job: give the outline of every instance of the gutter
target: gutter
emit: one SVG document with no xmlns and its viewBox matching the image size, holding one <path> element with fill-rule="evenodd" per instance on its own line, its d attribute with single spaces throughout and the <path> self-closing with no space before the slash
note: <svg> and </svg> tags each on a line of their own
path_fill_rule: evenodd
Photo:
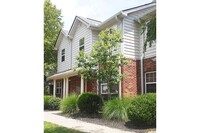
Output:
<svg viewBox="0 0 200 133">
<path fill-rule="evenodd" d="M 143 62 L 144 56 L 144 52 L 142 52 L 141 59 L 140 63 L 141 63 L 140 67 L 141 65 L 141 94 L 144 94 L 144 89 L 143 76 Z"/>
</svg>

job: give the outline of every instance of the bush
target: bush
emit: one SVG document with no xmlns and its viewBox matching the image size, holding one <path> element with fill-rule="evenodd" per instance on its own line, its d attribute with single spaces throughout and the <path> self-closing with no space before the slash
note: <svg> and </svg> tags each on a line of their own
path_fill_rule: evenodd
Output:
<svg viewBox="0 0 200 133">
<path fill-rule="evenodd" d="M 77 102 L 78 107 L 80 110 L 80 112 L 89 113 L 89 114 L 92 113 L 97 113 L 99 109 L 100 110 L 102 108 L 103 102 L 101 97 L 93 93 L 89 93 L 91 92 L 87 93 L 83 93 L 79 95 Z"/>
<path fill-rule="evenodd" d="M 103 107 L 103 117 L 106 119 L 114 120 L 118 120 L 127 121 L 128 119 L 127 113 L 127 109 L 130 105 L 131 101 L 131 99 L 125 98 L 120 100 L 119 98 L 114 98 L 116 99 L 109 100 Z"/>
<path fill-rule="evenodd" d="M 68 97 L 61 101 L 61 104 L 60 109 L 61 109 L 63 113 L 75 113 L 73 112 L 77 111 L 77 100 L 78 96 L 76 94 L 72 94 L 68 96 Z"/>
<path fill-rule="evenodd" d="M 49 105 L 49 110 L 59 110 L 60 106 L 61 98 L 56 97 L 52 97 L 54 98 L 49 99 L 48 103 Z"/>
<path fill-rule="evenodd" d="M 48 103 L 49 99 L 50 99 L 54 96 L 45 95 L 47 96 L 44 96 L 44 108 L 45 110 L 49 108 L 49 101 Z"/>
<path fill-rule="evenodd" d="M 127 110 L 128 118 L 137 126 L 155 126 L 156 124 L 156 94 L 154 93 L 149 93 L 147 94 L 141 95 L 134 98 L 132 101 L 130 106 Z"/>
<path fill-rule="evenodd" d="M 45 109 L 52 110 L 58 110 L 60 107 L 61 98 L 50 96 L 44 96 L 44 109 L 47 110 Z"/>
</svg>

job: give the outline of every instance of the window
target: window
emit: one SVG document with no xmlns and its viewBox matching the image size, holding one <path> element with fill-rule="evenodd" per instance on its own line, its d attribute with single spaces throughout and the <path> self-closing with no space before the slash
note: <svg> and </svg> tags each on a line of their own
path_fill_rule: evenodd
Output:
<svg viewBox="0 0 200 133">
<path fill-rule="evenodd" d="M 109 92 L 108 88 L 107 83 L 101 83 L 101 87 L 100 85 L 101 89 L 101 94 L 108 94 Z M 120 84 L 116 84 L 115 86 L 114 84 L 110 90 L 111 94 L 117 94 L 118 93 L 119 85 Z"/>
<path fill-rule="evenodd" d="M 84 38 L 83 38 L 79 40 L 79 48 L 80 52 L 82 50 L 84 50 Z"/>
<path fill-rule="evenodd" d="M 62 89 L 61 81 L 57 81 L 56 84 L 56 94 L 61 94 L 61 87 Z"/>
<path fill-rule="evenodd" d="M 154 71 L 152 72 L 146 72 L 145 75 L 145 92 L 148 93 L 156 93 L 156 72 Z"/>
<path fill-rule="evenodd" d="M 61 62 L 65 61 L 65 49 L 63 49 L 61 53 Z"/>
</svg>

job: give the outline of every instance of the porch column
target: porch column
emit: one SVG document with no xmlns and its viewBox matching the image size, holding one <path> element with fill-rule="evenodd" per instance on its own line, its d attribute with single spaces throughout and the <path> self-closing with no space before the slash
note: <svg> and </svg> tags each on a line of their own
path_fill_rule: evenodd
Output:
<svg viewBox="0 0 200 133">
<path fill-rule="evenodd" d="M 119 99 L 121 99 L 122 95 L 122 94 L 121 81 L 120 79 L 119 86 Z M 121 65 L 119 68 L 119 74 L 121 74 Z"/>
<path fill-rule="evenodd" d="M 63 100 L 65 97 L 65 91 L 66 89 L 65 78 L 63 78 Z"/>
<path fill-rule="evenodd" d="M 81 75 L 81 93 L 85 92 L 84 91 L 84 82 L 83 75 Z"/>
<path fill-rule="evenodd" d="M 87 92 L 87 80 L 85 80 L 84 84 L 85 82 L 85 92 Z"/>
<path fill-rule="evenodd" d="M 66 81 L 66 89 L 65 96 L 68 97 L 69 85 L 69 80 L 67 76 Z"/>
<path fill-rule="evenodd" d="M 97 95 L 99 95 L 99 82 L 98 78 L 96 82 L 97 86 Z"/>
<path fill-rule="evenodd" d="M 53 96 L 56 97 L 56 80 L 54 78 L 53 83 Z"/>
</svg>

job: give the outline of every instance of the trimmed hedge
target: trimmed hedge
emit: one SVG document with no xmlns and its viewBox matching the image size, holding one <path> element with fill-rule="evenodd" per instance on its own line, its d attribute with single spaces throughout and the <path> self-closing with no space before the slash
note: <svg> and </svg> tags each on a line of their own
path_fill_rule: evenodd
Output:
<svg viewBox="0 0 200 133">
<path fill-rule="evenodd" d="M 148 93 L 143 95 L 137 96 L 133 99 L 130 106 L 127 110 L 128 118 L 137 126 L 155 126 L 156 124 L 156 94 L 154 93 Z"/>
<path fill-rule="evenodd" d="M 49 99 L 50 99 L 54 96 L 47 95 L 45 96 L 44 97 L 44 110 L 48 109 L 49 107 L 49 101 L 48 103 Z"/>
<path fill-rule="evenodd" d="M 87 93 L 83 93 L 79 95 L 77 102 L 78 107 L 80 110 L 80 112 L 91 114 L 89 113 L 96 113 L 102 108 L 103 102 L 101 97 L 93 93 L 89 92 Z"/>
<path fill-rule="evenodd" d="M 61 101 L 60 110 L 64 113 L 73 113 L 77 111 L 77 101 L 78 95 L 76 94 L 72 94 L 68 96 L 68 97 Z"/>
<path fill-rule="evenodd" d="M 115 98 L 111 100 L 110 100 L 106 103 L 105 104 L 103 107 L 103 117 L 106 119 L 113 120 L 117 120 L 128 121 L 127 110 L 128 107 L 130 106 L 131 100 L 130 98 L 118 99 L 120 98 Z"/>
<path fill-rule="evenodd" d="M 44 96 L 44 109 L 47 110 L 59 110 L 60 106 L 61 98 L 50 96 Z"/>
</svg>

